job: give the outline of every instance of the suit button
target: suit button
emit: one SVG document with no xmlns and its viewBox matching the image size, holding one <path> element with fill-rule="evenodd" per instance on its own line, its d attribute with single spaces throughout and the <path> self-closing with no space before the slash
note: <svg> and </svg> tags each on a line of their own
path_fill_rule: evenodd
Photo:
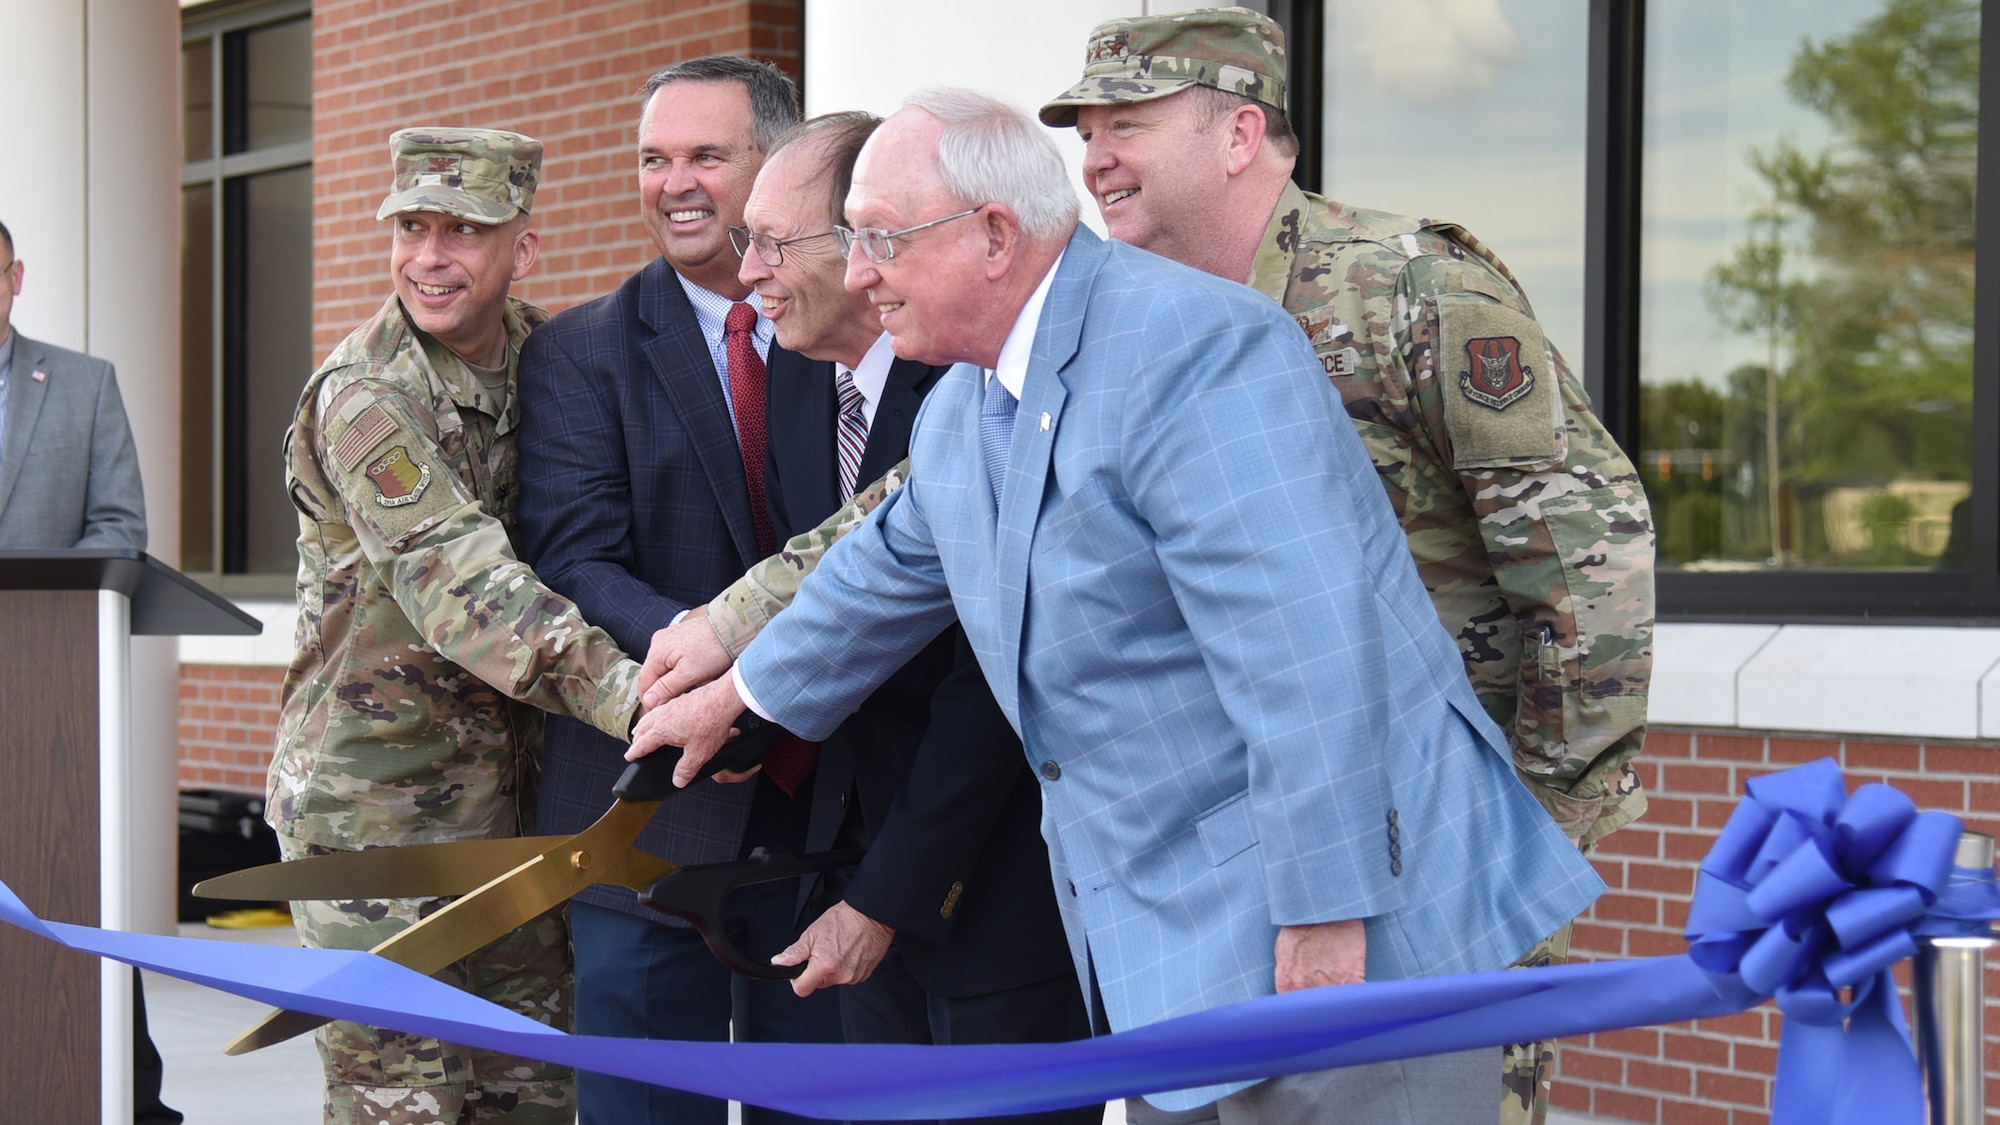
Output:
<svg viewBox="0 0 2000 1125">
<path fill-rule="evenodd" d="M 848 803 L 848 796 L 846 792 L 839 793 L 839 805 L 844 809 Z"/>
<path fill-rule="evenodd" d="M 1399 859 L 1393 859 L 1390 868 L 1392 876 L 1399 877 L 1402 873 L 1402 865 Z"/>
<path fill-rule="evenodd" d="M 1398 825 L 1398 814 L 1396 809 L 1392 808 L 1387 812 L 1387 823 L 1393 828 Z"/>
<path fill-rule="evenodd" d="M 951 886 L 940 910 L 940 918 L 945 919 L 950 919 L 962 894 L 963 888 L 962 882 L 954 882 Z"/>
<path fill-rule="evenodd" d="M 1053 781 L 1059 779 L 1061 775 L 1061 768 L 1054 760 L 1045 760 L 1041 766 L 1041 773 L 1048 780 Z"/>
</svg>

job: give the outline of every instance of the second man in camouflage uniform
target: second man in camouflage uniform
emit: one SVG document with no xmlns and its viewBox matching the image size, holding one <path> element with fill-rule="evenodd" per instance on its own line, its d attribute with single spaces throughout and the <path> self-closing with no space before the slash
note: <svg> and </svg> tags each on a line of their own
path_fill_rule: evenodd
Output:
<svg viewBox="0 0 2000 1125">
<path fill-rule="evenodd" d="M 515 557 L 507 532 L 515 495 L 516 362 L 522 340 L 547 314 L 507 293 L 535 262 L 538 236 L 528 226 L 542 150 L 538 141 L 505 131 L 406 129 L 390 138 L 396 181 L 378 216 L 391 222 L 393 295 L 307 380 L 286 445 L 286 487 L 300 517 L 297 650 L 282 690 L 281 723 L 267 813 L 288 859 L 334 851 L 528 833 L 543 709 L 578 717 L 622 737 L 635 719 L 637 666 Z M 339 1021 L 320 1032 L 328 1122 L 567 1124 L 575 1119 L 571 1070 Z M 558 1028 L 570 1025 L 567 927 L 560 909 L 535 920 L 439 976 Z M 367 949 L 443 906 L 442 899 L 301 903 L 295 917 L 302 941 L 311 946 Z"/>
<path fill-rule="evenodd" d="M 1636 470 L 1592 413 L 1583 391 L 1537 322 L 1523 289 L 1499 258 L 1461 226 L 1352 207 L 1301 191 L 1289 181 L 1299 147 L 1284 116 L 1286 72 L 1282 36 L 1274 21 L 1239 7 L 1108 21 L 1092 31 L 1083 80 L 1041 108 L 1046 125 L 1075 127 L 1086 146 L 1084 177 L 1112 236 L 1249 285 L 1281 304 L 1307 334 L 1374 462 L 1441 621 L 1455 641 L 1482 706 L 1508 736 L 1517 776 L 1570 838 L 1586 846 L 1640 815 L 1645 805 L 1631 762 L 1643 738 L 1654 612 L 1651 515 Z M 1501 1121 L 1540 1121 L 1545 1115 L 1553 1043 L 1517 1044 L 1502 1059 Z M 1566 960 L 1569 926 L 1523 957 L 1523 965 Z"/>
</svg>

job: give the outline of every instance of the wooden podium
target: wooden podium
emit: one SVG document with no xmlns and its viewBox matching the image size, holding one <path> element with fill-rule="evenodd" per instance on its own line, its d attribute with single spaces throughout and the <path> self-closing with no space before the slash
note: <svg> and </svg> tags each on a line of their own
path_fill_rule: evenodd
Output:
<svg viewBox="0 0 2000 1125">
<path fill-rule="evenodd" d="M 46 919 L 120 930 L 131 928 L 133 860 L 130 715 L 131 635 L 258 634 L 259 621 L 152 557 L 133 550 L 0 551 L 0 786 L 9 807 L 0 821 L 0 876 L 36 914 Z M 7 1103 L 41 1122 L 132 1122 L 132 971 L 125 965 L 78 953 L 7 926 L 0 929 L 0 1085 Z"/>
</svg>

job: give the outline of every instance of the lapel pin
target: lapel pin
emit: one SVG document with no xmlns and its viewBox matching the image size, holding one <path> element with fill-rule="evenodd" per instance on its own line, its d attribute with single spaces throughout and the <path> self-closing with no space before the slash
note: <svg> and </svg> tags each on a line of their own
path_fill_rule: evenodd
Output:
<svg viewBox="0 0 2000 1125">
<path fill-rule="evenodd" d="M 1046 432 L 1051 428 L 1052 420 L 1050 413 L 1045 412 L 1040 415 L 1040 430 Z"/>
<path fill-rule="evenodd" d="M 32 379 L 38 382 L 42 382 L 46 380 L 46 372 L 40 370 L 32 371 Z M 1046 428 L 1046 415 L 1045 418 L 1045 424 L 1044 428 Z"/>
</svg>

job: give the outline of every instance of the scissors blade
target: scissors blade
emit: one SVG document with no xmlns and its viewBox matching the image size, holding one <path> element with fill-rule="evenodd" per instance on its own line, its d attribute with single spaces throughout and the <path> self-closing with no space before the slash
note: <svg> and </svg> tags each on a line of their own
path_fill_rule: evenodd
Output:
<svg viewBox="0 0 2000 1125">
<path fill-rule="evenodd" d="M 309 857 L 254 867 L 204 880 L 192 889 L 198 897 L 257 901 L 292 900 L 396 899 L 467 894 L 568 838 L 558 836 L 500 838 L 378 848 Z"/>
<path fill-rule="evenodd" d="M 370 952 L 428 975 L 481 948 L 594 884 L 613 883 L 639 891 L 678 869 L 676 865 L 631 847 L 666 795 L 675 791 L 670 778 L 683 750 L 664 746 L 661 751 L 628 766 L 612 790 L 617 798 L 609 810 L 582 833 L 565 838 L 474 889 L 436 913 L 375 946 Z M 307 1033 L 331 1019 L 279 1008 L 224 1047 L 226 1055 L 239 1055 Z M 734 723 L 743 733 L 707 763 L 697 777 L 707 777 L 722 769 L 739 769 L 755 763 L 781 730 L 746 712 Z"/>
<path fill-rule="evenodd" d="M 641 888 L 677 869 L 672 863 L 630 847 L 660 802 L 620 800 L 584 833 L 568 837 L 374 947 L 370 952 L 422 973 L 433 974 L 553 908 L 587 886 L 606 882 Z M 278 1008 L 226 1046 L 225 1054 L 239 1055 L 309 1032 L 329 1021 L 328 1017 Z"/>
</svg>

